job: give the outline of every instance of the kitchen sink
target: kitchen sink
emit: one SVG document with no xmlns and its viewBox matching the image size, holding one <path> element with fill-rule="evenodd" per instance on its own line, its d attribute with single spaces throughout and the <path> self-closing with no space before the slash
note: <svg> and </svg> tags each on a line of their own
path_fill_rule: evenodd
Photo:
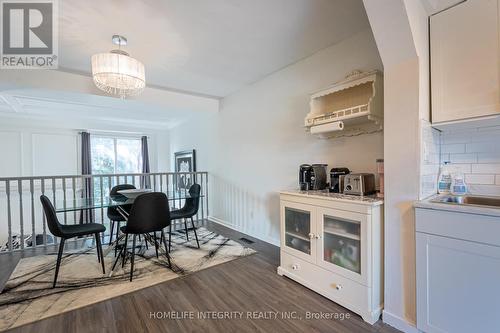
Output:
<svg viewBox="0 0 500 333">
<path fill-rule="evenodd" d="M 464 196 L 442 195 L 444 196 L 439 196 L 431 200 L 431 202 L 440 203 L 445 203 L 461 205 L 467 205 L 482 206 L 487 207 L 500 208 L 500 197 L 475 196 L 468 195 Z"/>
</svg>

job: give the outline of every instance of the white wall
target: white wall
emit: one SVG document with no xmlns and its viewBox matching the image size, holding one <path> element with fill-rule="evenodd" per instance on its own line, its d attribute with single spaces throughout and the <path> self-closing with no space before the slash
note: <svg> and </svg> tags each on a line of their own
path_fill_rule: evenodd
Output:
<svg viewBox="0 0 500 333">
<path fill-rule="evenodd" d="M 63 175 L 78 174 L 79 166 L 79 149 L 77 130 L 31 127 L 27 124 L 20 124 L 17 126 L 7 126 L 1 123 L 0 128 L 0 138 L 9 139 L 0 146 L 0 155 L 3 159 L 2 166 L 0 170 L 0 177 L 34 176 L 49 175 Z"/>
<path fill-rule="evenodd" d="M 1 159 L 0 168 L 0 177 L 75 175 L 81 174 L 80 143 L 79 130 L 67 128 L 54 128 L 40 125 L 35 121 L 26 120 L 21 123 L 10 121 L 6 122 L 0 118 L 0 155 Z M 22 192 L 23 208 L 23 226 L 25 235 L 32 235 L 32 220 L 30 182 L 24 181 L 20 192 L 18 182 L 10 182 L 10 188 L 11 212 L 12 230 L 13 234 L 19 234 L 21 229 L 20 218 L 20 197 Z M 169 136 L 167 131 L 157 133 L 153 131 L 141 133 L 149 136 L 149 149 L 151 169 L 152 172 L 169 170 L 170 153 Z M 0 180 L 0 247 L 8 240 L 8 208 L 6 182 Z M 33 199 L 35 208 L 33 212 L 35 232 L 41 234 L 43 230 L 41 208 L 38 198 L 41 193 L 41 186 L 40 181 L 33 182 L 34 188 Z M 130 134 L 98 131 L 98 135 L 125 136 L 130 137 Z M 58 199 L 62 197 L 62 188 L 59 180 L 56 185 Z M 77 214 L 68 213 L 68 223 L 72 223 Z M 51 182 L 47 181 L 45 185 L 47 192 L 51 194 Z M 68 198 L 72 197 L 71 183 L 68 183 Z M 141 134 L 139 133 L 133 136 L 139 138 Z"/>
<path fill-rule="evenodd" d="M 429 118 L 429 94 L 427 14 L 420 1 L 410 0 L 363 0 L 384 66 L 385 127 L 384 134 L 385 184 L 385 229 L 384 233 L 385 267 L 384 271 L 385 283 L 383 321 L 405 332 L 416 331 L 415 262 L 415 223 L 413 202 L 430 191 L 421 187 L 428 185 L 424 178 L 435 172 L 435 167 L 426 164 L 435 164 L 435 156 L 431 162 L 431 155 L 439 151 L 434 132 L 430 131 L 426 122 Z"/>
<path fill-rule="evenodd" d="M 25 120 L 22 124 L 18 122 L 0 123 L 0 155 L 2 159 L 0 166 L 0 177 L 35 176 L 70 175 L 81 174 L 79 129 L 57 128 L 42 126 L 37 126 L 36 121 Z M 169 163 L 170 149 L 168 132 L 145 132 L 134 134 L 112 131 L 107 131 L 90 132 L 100 135 L 135 137 L 139 137 L 146 134 L 149 138 L 149 143 L 151 171 L 168 171 L 170 167 Z"/>
<path fill-rule="evenodd" d="M 418 88 L 419 84 L 418 69 L 418 60 L 414 59 L 386 68 L 385 92 L 385 134 L 384 138 L 385 180 L 385 230 L 384 234 L 385 256 L 385 283 L 384 306 L 384 320 L 401 329 L 392 321 L 395 319 L 415 325 L 415 258 L 414 215 L 413 202 L 419 198 L 419 161 L 418 156 L 420 151 L 418 117 Z"/>
<path fill-rule="evenodd" d="M 223 99 L 219 114 L 171 130 L 171 152 L 193 148 L 197 150 L 198 170 L 208 171 L 212 175 L 210 186 L 210 215 L 234 228 L 275 244 L 279 243 L 279 190 L 297 188 L 298 166 L 303 163 L 328 163 L 330 167 L 346 166 L 355 172 L 376 172 L 375 160 L 383 156 L 383 133 L 330 140 L 321 140 L 306 133 L 303 127 L 304 116 L 309 112 L 309 95 L 339 80 L 354 69 L 368 70 L 383 69 L 371 32 L 367 30 L 281 70 Z"/>
</svg>

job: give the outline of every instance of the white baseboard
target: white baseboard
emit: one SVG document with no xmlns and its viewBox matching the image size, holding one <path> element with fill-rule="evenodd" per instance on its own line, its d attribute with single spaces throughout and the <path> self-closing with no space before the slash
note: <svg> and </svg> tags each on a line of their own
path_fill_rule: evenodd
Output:
<svg viewBox="0 0 500 333">
<path fill-rule="evenodd" d="M 215 223 L 222 225 L 236 231 L 247 234 L 248 235 L 270 244 L 280 247 L 280 240 L 267 237 L 266 238 L 262 238 L 262 236 L 257 235 L 247 231 L 247 230 L 242 229 L 238 228 L 226 221 L 212 216 L 208 216 L 208 220 Z"/>
<path fill-rule="evenodd" d="M 403 332 L 408 333 L 420 333 L 420 331 L 411 323 L 400 317 L 390 313 L 384 310 L 383 312 L 382 319 L 384 323 L 393 327 Z"/>
</svg>

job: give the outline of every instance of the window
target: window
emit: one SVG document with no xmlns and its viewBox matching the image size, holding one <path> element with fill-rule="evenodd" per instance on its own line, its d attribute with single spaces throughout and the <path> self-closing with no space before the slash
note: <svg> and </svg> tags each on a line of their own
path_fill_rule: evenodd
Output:
<svg viewBox="0 0 500 333">
<path fill-rule="evenodd" d="M 91 136 L 91 147 L 92 169 L 92 174 L 111 174 L 134 173 L 142 173 L 142 166 L 141 140 L 132 138 L 119 138 L 95 136 Z M 98 197 L 101 195 L 99 178 L 94 178 L 94 196 Z M 110 186 L 108 178 L 103 178 L 103 192 L 107 192 L 107 190 Z"/>
<path fill-rule="evenodd" d="M 127 173 L 140 173 L 141 171 L 142 160 L 141 151 L 141 143 L 140 139 L 117 138 L 105 137 L 91 137 L 91 144 L 92 168 L 92 174 L 104 174 Z"/>
</svg>

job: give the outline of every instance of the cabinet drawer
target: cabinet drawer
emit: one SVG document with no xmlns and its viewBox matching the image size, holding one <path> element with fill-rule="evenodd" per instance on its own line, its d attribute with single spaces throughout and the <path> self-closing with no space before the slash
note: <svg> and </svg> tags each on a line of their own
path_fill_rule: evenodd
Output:
<svg viewBox="0 0 500 333">
<path fill-rule="evenodd" d="M 416 231 L 425 233 L 466 240 L 498 246 L 500 246 L 500 218 L 491 216 L 443 211 L 430 209 L 416 208 Z"/>
<path fill-rule="evenodd" d="M 281 251 L 281 272 L 287 276 L 330 299 L 341 305 L 359 313 L 369 311 L 371 299 L 371 288 L 365 286 L 324 269 L 316 265 L 293 256 L 285 252 Z"/>
</svg>

